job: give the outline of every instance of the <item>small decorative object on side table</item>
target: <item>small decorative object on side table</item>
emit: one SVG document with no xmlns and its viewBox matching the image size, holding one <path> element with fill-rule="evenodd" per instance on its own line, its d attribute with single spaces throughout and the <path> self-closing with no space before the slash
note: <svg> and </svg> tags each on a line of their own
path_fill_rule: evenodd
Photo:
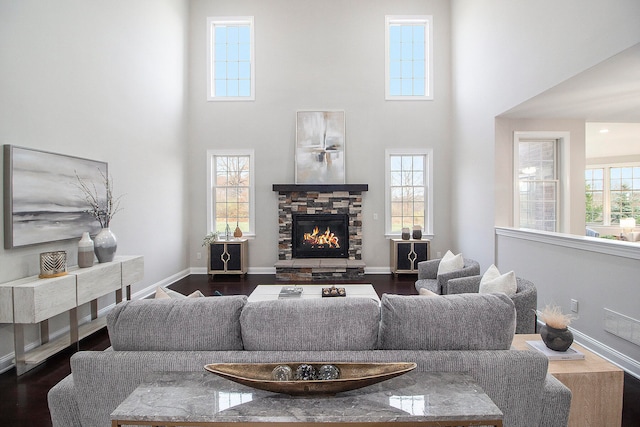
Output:
<svg viewBox="0 0 640 427">
<path fill-rule="evenodd" d="M 40 254 L 40 273 L 39 278 L 52 278 L 62 276 L 67 274 L 67 259 L 65 251 L 55 251 L 51 252 L 45 252 Z"/>
<path fill-rule="evenodd" d="M 114 258 L 117 248 L 117 239 L 110 229 L 111 220 L 120 209 L 121 196 L 115 197 L 113 193 L 113 180 L 105 173 L 99 170 L 104 183 L 105 193 L 99 193 L 96 187 L 88 184 L 76 173 L 79 188 L 83 193 L 84 200 L 90 208 L 86 212 L 94 217 L 100 225 L 102 229 L 94 239 L 94 250 L 99 263 L 112 262 Z"/>
<path fill-rule="evenodd" d="M 546 324 L 541 327 L 540 332 L 541 337 L 546 346 L 553 350 L 562 352 L 567 350 L 573 342 L 573 335 L 568 328 L 568 326 L 574 318 L 572 315 L 563 314 L 560 308 L 555 305 L 548 305 L 542 310 L 537 311 L 538 317 Z"/>
</svg>

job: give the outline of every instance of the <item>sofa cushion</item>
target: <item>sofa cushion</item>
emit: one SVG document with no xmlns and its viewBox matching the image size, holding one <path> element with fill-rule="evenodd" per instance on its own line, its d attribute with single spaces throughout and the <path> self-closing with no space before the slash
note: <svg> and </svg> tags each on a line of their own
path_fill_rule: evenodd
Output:
<svg viewBox="0 0 640 427">
<path fill-rule="evenodd" d="M 515 332 L 515 309 L 512 300 L 504 294 L 470 294 L 444 295 L 438 298 L 417 298 L 413 296 L 383 294 L 381 302 L 381 316 L 379 338 L 379 349 L 436 350 L 488 350 L 509 349 Z"/>
<path fill-rule="evenodd" d="M 111 344 L 114 350 L 239 350 L 243 349 L 239 320 L 242 309 L 246 302 L 247 296 L 229 296 L 225 297 L 186 298 L 182 299 L 150 299 L 121 302 L 107 315 L 107 325 Z"/>
<path fill-rule="evenodd" d="M 368 298 L 319 298 L 315 299 L 277 300 L 248 302 L 241 313 L 240 320 L 244 349 L 254 351 L 261 350 L 278 351 L 301 350 L 371 350 L 376 348 L 380 314 L 378 302 Z"/>
</svg>

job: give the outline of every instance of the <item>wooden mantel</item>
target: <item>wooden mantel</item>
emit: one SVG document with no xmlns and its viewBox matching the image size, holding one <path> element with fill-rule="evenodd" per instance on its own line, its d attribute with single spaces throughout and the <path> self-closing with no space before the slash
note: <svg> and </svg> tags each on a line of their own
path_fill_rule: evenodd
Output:
<svg viewBox="0 0 640 427">
<path fill-rule="evenodd" d="M 281 193 L 294 192 L 331 192 L 338 191 L 359 192 L 368 191 L 368 184 L 273 184 L 273 190 Z"/>
</svg>

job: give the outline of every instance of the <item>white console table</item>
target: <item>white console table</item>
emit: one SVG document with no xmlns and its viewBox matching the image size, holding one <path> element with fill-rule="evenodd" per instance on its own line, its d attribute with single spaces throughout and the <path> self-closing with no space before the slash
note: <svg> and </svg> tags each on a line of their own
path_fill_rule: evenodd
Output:
<svg viewBox="0 0 640 427">
<path fill-rule="evenodd" d="M 115 291 L 116 302 L 122 301 L 124 290 L 127 300 L 131 298 L 130 286 L 144 278 L 144 260 L 142 256 L 116 256 L 113 262 L 96 264 L 88 268 L 71 267 L 67 275 L 53 278 L 41 279 L 35 276 L 0 284 L 0 323 L 12 323 L 14 328 L 15 360 L 17 374 L 21 375 L 44 361 L 48 358 L 102 328 L 106 325 L 106 318 L 98 318 L 97 298 Z M 65 312 L 69 313 L 69 335 L 50 341 L 48 319 Z M 40 324 L 40 346 L 28 352 L 25 352 L 24 325 Z M 91 304 L 91 321 L 78 326 L 78 307 L 87 303 Z"/>
</svg>

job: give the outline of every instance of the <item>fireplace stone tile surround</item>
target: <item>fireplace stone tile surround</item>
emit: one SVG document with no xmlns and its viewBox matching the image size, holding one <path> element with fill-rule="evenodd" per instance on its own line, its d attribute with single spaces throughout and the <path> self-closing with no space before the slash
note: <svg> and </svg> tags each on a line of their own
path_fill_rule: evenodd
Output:
<svg viewBox="0 0 640 427">
<path fill-rule="evenodd" d="M 273 191 L 278 191 L 278 216 L 279 220 L 278 261 L 275 265 L 277 280 L 288 281 L 306 281 L 336 279 L 355 279 L 363 277 L 365 264 L 362 260 L 362 193 L 368 190 L 368 184 L 322 185 L 315 185 L 273 184 Z M 294 213 L 315 214 L 320 213 L 335 214 L 340 213 L 349 215 L 349 241 L 348 258 L 314 258 L 296 259 L 292 257 L 292 217 Z"/>
</svg>

